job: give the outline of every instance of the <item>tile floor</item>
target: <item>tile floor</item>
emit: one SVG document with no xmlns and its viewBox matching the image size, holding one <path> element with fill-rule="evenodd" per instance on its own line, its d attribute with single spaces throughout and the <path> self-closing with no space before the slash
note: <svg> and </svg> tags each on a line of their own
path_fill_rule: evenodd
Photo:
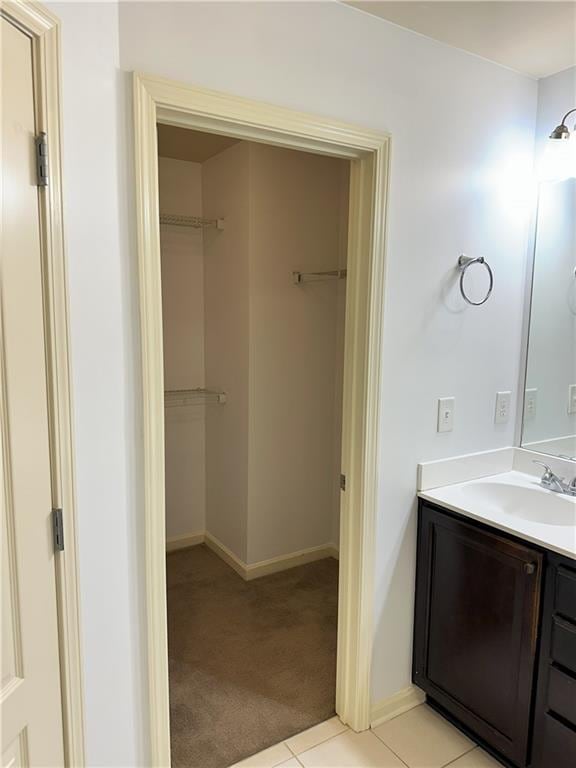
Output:
<svg viewBox="0 0 576 768">
<path fill-rule="evenodd" d="M 356 733 L 347 728 L 335 717 L 238 763 L 231 768 L 447 768 L 503 768 L 499 764 L 427 705 L 423 704 L 369 731 Z"/>
</svg>

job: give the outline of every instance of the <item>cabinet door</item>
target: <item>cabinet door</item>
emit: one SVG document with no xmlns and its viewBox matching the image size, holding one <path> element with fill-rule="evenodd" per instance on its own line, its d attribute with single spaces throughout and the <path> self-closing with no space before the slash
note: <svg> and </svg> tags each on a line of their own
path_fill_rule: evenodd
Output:
<svg viewBox="0 0 576 768">
<path fill-rule="evenodd" d="M 518 766 L 526 766 L 539 610 L 538 609 L 543 556 L 538 552 L 478 525 L 473 524 L 427 505 L 420 504 L 414 659 L 414 682 L 426 691 L 430 698 L 474 733 L 481 740 Z"/>
</svg>

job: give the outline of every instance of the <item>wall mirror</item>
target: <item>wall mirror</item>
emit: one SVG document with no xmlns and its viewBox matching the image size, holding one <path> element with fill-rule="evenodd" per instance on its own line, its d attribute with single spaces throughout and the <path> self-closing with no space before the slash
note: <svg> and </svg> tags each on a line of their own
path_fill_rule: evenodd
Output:
<svg viewBox="0 0 576 768">
<path fill-rule="evenodd" d="M 522 446 L 544 453 L 576 459 L 576 179 L 570 178 L 562 181 L 542 183 L 539 193 L 532 285 L 523 418 Z"/>
</svg>

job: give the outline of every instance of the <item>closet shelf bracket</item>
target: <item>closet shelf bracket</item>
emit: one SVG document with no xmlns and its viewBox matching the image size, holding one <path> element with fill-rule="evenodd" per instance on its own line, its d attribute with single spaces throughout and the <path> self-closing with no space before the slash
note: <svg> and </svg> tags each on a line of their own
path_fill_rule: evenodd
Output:
<svg viewBox="0 0 576 768">
<path fill-rule="evenodd" d="M 292 271 L 292 278 L 294 285 L 301 285 L 307 282 L 317 282 L 325 280 L 336 280 L 345 279 L 347 275 L 347 269 L 338 269 L 336 270 L 309 272 Z"/>
</svg>

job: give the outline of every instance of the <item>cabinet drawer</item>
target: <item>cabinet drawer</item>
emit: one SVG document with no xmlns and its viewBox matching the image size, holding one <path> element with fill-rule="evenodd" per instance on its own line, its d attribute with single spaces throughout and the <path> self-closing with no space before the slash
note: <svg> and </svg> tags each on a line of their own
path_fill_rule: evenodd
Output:
<svg viewBox="0 0 576 768">
<path fill-rule="evenodd" d="M 537 768 L 573 768 L 576 764 L 576 731 L 564 725 L 550 715 L 546 715 L 542 737 L 542 743 L 537 746 L 538 757 L 536 761 Z"/>
<path fill-rule="evenodd" d="M 555 616 L 553 620 L 551 654 L 552 659 L 572 672 L 576 673 L 576 626 Z"/>
<path fill-rule="evenodd" d="M 551 711 L 560 716 L 576 727 L 576 679 L 556 668 L 552 667 L 550 669 L 548 684 L 548 707 Z"/>
<path fill-rule="evenodd" d="M 576 573 L 559 566 L 557 573 L 556 581 L 555 610 L 559 613 L 566 617 L 576 621 Z"/>
</svg>

